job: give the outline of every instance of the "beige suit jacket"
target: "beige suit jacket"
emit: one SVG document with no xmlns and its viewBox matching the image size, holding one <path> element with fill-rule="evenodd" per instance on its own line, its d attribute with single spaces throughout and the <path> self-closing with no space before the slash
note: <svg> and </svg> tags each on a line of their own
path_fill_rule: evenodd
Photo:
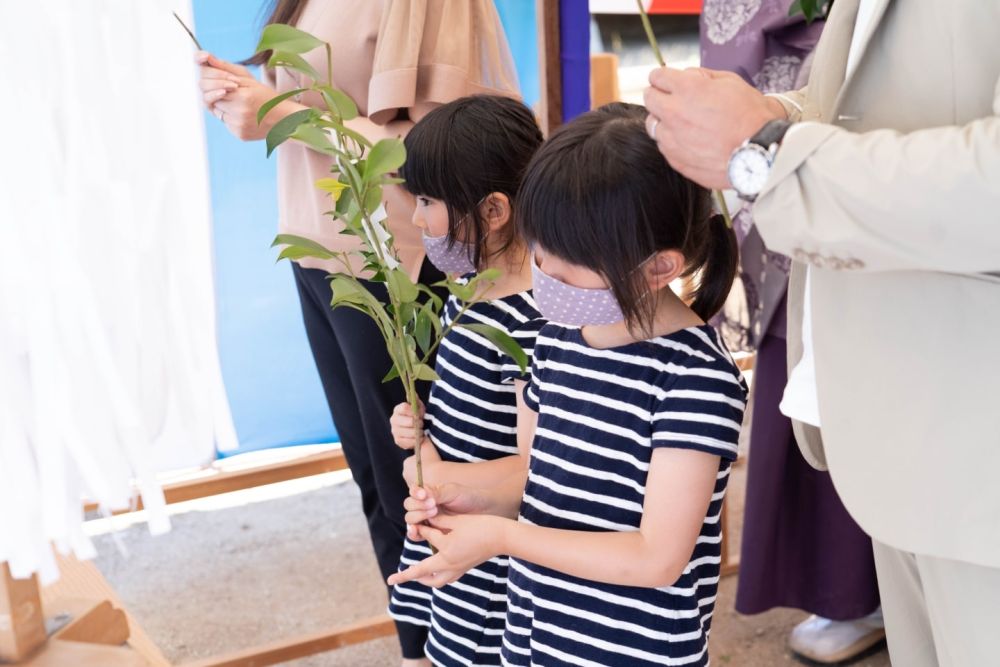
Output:
<svg viewBox="0 0 1000 667">
<path fill-rule="evenodd" d="M 836 0 L 818 47 L 808 87 L 799 94 L 805 122 L 788 135 L 779 152 L 769 181 L 754 207 L 754 217 L 768 246 L 814 266 L 811 292 L 818 392 L 824 446 L 814 430 L 799 441 L 805 455 L 814 465 L 827 466 L 849 512 L 874 539 L 908 551 L 1000 568 L 1000 277 L 988 275 L 1000 271 L 1000 3 L 994 0 L 880 0 L 856 68 L 846 81 L 844 73 L 859 0 Z M 789 349 L 800 355 L 801 275 L 797 270 L 790 288 Z"/>
</svg>

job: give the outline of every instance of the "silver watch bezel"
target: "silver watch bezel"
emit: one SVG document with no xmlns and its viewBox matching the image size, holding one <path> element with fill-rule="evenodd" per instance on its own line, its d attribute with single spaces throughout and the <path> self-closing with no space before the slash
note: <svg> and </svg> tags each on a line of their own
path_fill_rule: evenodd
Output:
<svg viewBox="0 0 1000 667">
<path fill-rule="evenodd" d="M 760 154 L 766 159 L 768 171 L 772 168 L 774 163 L 777 145 L 776 143 L 766 147 L 762 146 L 747 139 L 744 143 L 732 152 L 727 167 L 727 177 L 734 190 L 741 199 L 752 202 L 759 194 L 761 190 L 754 192 L 744 192 L 737 188 L 733 182 L 732 171 L 734 163 L 738 156 L 747 151 L 755 152 Z"/>
</svg>

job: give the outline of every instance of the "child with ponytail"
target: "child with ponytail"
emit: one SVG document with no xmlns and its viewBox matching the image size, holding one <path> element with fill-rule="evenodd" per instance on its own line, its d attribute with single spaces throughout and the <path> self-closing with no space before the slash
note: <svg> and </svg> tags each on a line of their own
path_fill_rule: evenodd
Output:
<svg viewBox="0 0 1000 667">
<path fill-rule="evenodd" d="M 523 396 L 534 420 L 528 472 L 487 489 L 453 482 L 412 489 L 406 504 L 411 529 L 435 546 L 439 552 L 389 579 L 393 582 L 412 580 L 441 587 L 484 559 L 509 554 L 507 622 L 502 645 L 503 664 L 708 665 L 708 637 L 720 572 L 720 512 L 745 408 L 746 387 L 722 341 L 706 321 L 721 307 L 735 276 L 737 257 L 732 231 L 712 212 L 710 193 L 671 170 L 644 129 L 645 109 L 616 103 L 584 115 L 556 131 L 531 162 L 516 203 L 520 233 L 532 248 L 533 294 L 547 323 L 537 335 L 531 377 Z M 689 275 L 697 285 L 688 303 L 671 290 L 671 283 Z"/>
</svg>

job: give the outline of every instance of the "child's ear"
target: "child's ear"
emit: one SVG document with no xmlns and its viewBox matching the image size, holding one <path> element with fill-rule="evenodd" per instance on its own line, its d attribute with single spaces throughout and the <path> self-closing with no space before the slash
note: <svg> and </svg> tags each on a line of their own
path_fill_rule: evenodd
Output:
<svg viewBox="0 0 1000 667">
<path fill-rule="evenodd" d="M 668 286 L 684 272 L 686 265 L 686 258 L 679 250 L 662 250 L 653 255 L 642 267 L 643 273 L 651 291 L 656 292 Z"/>
<path fill-rule="evenodd" d="M 482 218 L 488 224 L 489 231 L 494 232 L 500 229 L 510 221 L 512 212 L 510 199 L 506 194 L 498 192 L 493 192 L 486 197 L 480 207 L 480 211 Z"/>
</svg>

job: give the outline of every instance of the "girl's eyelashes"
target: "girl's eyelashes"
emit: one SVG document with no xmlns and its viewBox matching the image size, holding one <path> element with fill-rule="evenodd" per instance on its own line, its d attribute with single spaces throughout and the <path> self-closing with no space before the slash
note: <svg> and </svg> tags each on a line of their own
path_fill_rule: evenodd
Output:
<svg viewBox="0 0 1000 667">
<path fill-rule="evenodd" d="M 430 198 L 422 196 L 418 196 L 417 199 L 418 203 L 422 206 L 428 206 L 432 203 L 431 202 Z"/>
</svg>

